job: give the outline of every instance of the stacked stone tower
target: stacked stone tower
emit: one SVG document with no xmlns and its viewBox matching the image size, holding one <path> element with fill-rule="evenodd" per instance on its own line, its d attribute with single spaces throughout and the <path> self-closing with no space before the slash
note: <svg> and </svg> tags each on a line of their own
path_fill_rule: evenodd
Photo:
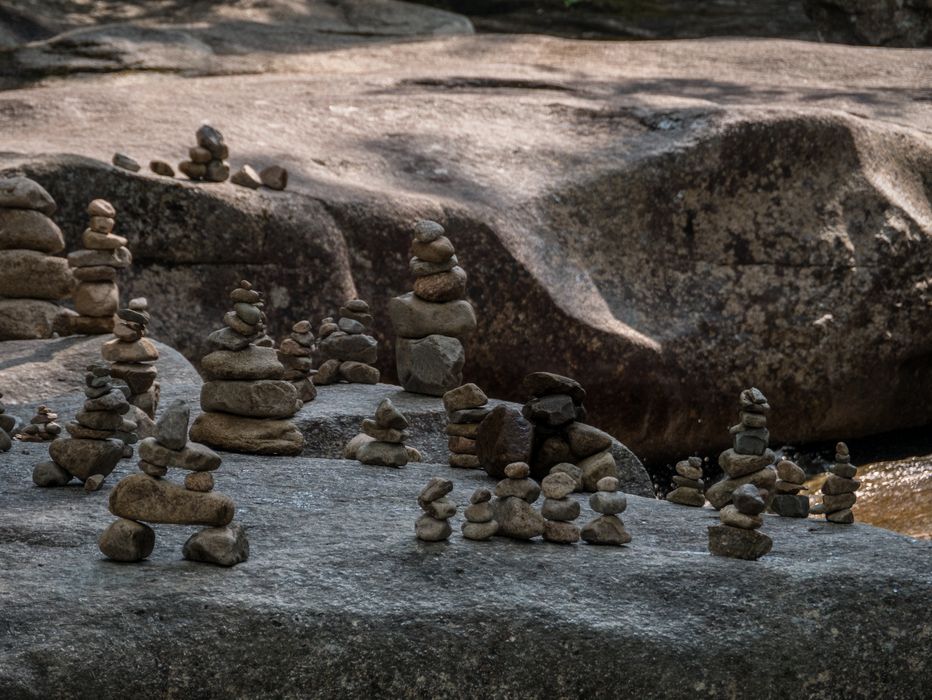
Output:
<svg viewBox="0 0 932 700">
<path fill-rule="evenodd" d="M 303 320 L 294 324 L 288 337 L 283 339 L 278 349 L 278 359 L 282 364 L 285 370 L 283 377 L 294 385 L 300 399 L 306 403 L 316 399 L 317 392 L 312 377 L 314 373 L 312 356 L 314 348 L 314 335 L 309 321 Z"/>
<path fill-rule="evenodd" d="M 369 330 L 373 320 L 368 304 L 360 299 L 352 299 L 339 309 L 339 320 L 335 323 L 332 317 L 325 318 L 319 329 L 319 351 L 323 361 L 314 380 L 317 385 L 327 385 L 342 381 L 353 383 L 376 384 L 380 378 L 380 371 L 373 366 L 378 356 L 378 343 Z"/>
<path fill-rule="evenodd" d="M 476 541 L 488 541 L 497 533 L 499 526 L 494 516 L 494 512 L 490 502 L 492 495 L 488 489 L 478 487 L 470 498 L 470 505 L 465 508 L 464 513 L 466 522 L 462 524 L 461 529 L 464 538 Z"/>
<path fill-rule="evenodd" d="M 772 539 L 756 530 L 764 523 L 761 515 L 767 506 L 767 494 L 751 483 L 745 483 L 732 491 L 732 504 L 724 506 L 720 512 L 721 525 L 708 527 L 710 553 L 717 555 L 748 560 L 755 560 L 768 553 L 772 547 Z"/>
<path fill-rule="evenodd" d="M 475 384 L 470 383 L 460 386 L 445 393 L 442 398 L 448 421 L 446 432 L 448 436 L 449 464 L 454 467 L 473 469 L 480 468 L 477 453 L 476 439 L 481 421 L 492 411 L 488 406 L 488 399 L 484 392 Z"/>
<path fill-rule="evenodd" d="M 447 540 L 452 532 L 451 526 L 448 521 L 455 515 L 457 508 L 455 503 L 446 497 L 452 490 L 453 486 L 452 481 L 434 476 L 419 494 L 418 503 L 423 512 L 415 524 L 416 537 L 421 540 L 431 542 Z"/>
<path fill-rule="evenodd" d="M 850 461 L 850 452 L 845 442 L 839 442 L 836 446 L 835 462 L 821 489 L 822 497 L 822 504 L 813 509 L 813 513 L 825 515 L 827 521 L 839 524 L 850 524 L 854 522 L 854 517 L 852 509 L 857 499 L 856 492 L 860 486 L 860 481 L 856 479 L 857 469 Z"/>
<path fill-rule="evenodd" d="M 694 456 L 676 463 L 676 474 L 673 478 L 673 489 L 666 495 L 666 500 L 682 505 L 697 507 L 702 507 L 705 502 L 702 466 L 702 459 Z"/>
<path fill-rule="evenodd" d="M 626 510 L 627 504 L 626 496 L 618 490 L 618 481 L 615 477 L 609 476 L 599 480 L 596 485 L 596 492 L 590 496 L 590 507 L 599 515 L 585 524 L 581 532 L 582 539 L 590 544 L 620 546 L 631 542 L 631 536 L 627 531 L 619 514 Z"/>
<path fill-rule="evenodd" d="M 40 442 L 51 441 L 58 437 L 61 431 L 61 426 L 57 423 L 58 415 L 44 405 L 40 405 L 37 409 L 35 414 L 30 420 L 16 436 L 18 440 L 30 442 Z"/>
<path fill-rule="evenodd" d="M 154 419 L 157 411 L 160 393 L 160 386 L 156 380 L 157 370 L 155 363 L 159 357 L 159 351 L 153 342 L 147 337 L 150 318 L 147 299 L 143 298 L 135 298 L 130 301 L 128 307 L 118 310 L 113 332 L 116 337 L 103 345 L 101 351 L 103 359 L 111 363 L 111 374 L 114 378 L 123 380 L 129 389 L 129 402 L 140 410 L 150 421 Z"/>
<path fill-rule="evenodd" d="M 196 146 L 189 149 L 189 160 L 179 163 L 179 170 L 192 180 L 203 180 L 211 182 L 222 182 L 229 178 L 230 170 L 226 160 L 229 156 L 229 150 L 221 133 L 211 126 L 204 124 L 196 132 Z"/>
<path fill-rule="evenodd" d="M 534 480 L 529 478 L 530 468 L 526 463 L 517 462 L 508 465 L 504 471 L 505 479 L 497 484 L 494 493 L 496 497 L 492 504 L 495 520 L 499 523 L 498 534 L 502 536 L 515 539 L 528 540 L 543 534 L 546 526 L 545 520 L 532 504 L 537 500 L 541 492 L 541 488 Z"/>
<path fill-rule="evenodd" d="M 775 485 L 775 494 L 770 505 L 770 511 L 785 517 L 796 517 L 803 518 L 809 516 L 810 506 L 809 496 L 805 495 L 800 495 L 799 492 L 806 489 L 805 484 L 805 471 L 793 462 L 783 459 L 777 465 L 777 471 L 778 479 Z"/>
</svg>

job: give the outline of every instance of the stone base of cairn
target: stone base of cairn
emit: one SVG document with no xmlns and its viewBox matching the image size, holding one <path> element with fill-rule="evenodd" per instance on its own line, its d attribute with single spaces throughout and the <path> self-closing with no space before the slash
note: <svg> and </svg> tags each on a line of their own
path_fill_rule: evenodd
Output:
<svg viewBox="0 0 932 700">
<path fill-rule="evenodd" d="M 311 330 L 311 325 L 309 321 L 303 320 L 294 324 L 288 337 L 283 339 L 278 349 L 278 359 L 284 368 L 283 378 L 293 384 L 301 401 L 305 403 L 312 401 L 316 398 L 317 392 L 312 377 L 314 373 L 312 356 L 314 348 L 314 335 Z"/>
<path fill-rule="evenodd" d="M 466 522 L 462 524 L 461 529 L 464 538 L 476 541 L 487 541 L 497 534 L 499 527 L 498 523 L 495 519 L 494 511 L 491 503 L 492 493 L 487 489 L 478 487 L 470 497 L 470 505 L 465 508 L 464 513 Z"/>
<path fill-rule="evenodd" d="M 666 495 L 666 500 L 681 505 L 696 507 L 702 507 L 705 502 L 702 466 L 702 460 L 698 457 L 693 456 L 676 464 L 675 468 L 676 474 L 673 478 L 673 489 Z"/>
<path fill-rule="evenodd" d="M 479 468 L 476 441 L 480 423 L 492 411 L 488 406 L 488 398 L 477 385 L 470 383 L 448 391 L 442 397 L 448 420 L 446 431 L 450 453 L 449 464 L 453 467 L 475 469 Z"/>
<path fill-rule="evenodd" d="M 128 446 L 136 442 L 136 423 L 124 417 L 131 409 L 125 393 L 113 385 L 109 368 L 103 362 L 87 367 L 84 391 L 86 398 L 82 411 L 78 412 L 74 420 L 64 426 L 71 437 L 55 439 L 49 446 L 50 461 L 42 462 L 34 468 L 33 479 L 38 486 L 63 486 L 75 477 L 84 483 L 86 490 L 97 490 L 126 452 L 132 453 Z"/>
<path fill-rule="evenodd" d="M 3 392 L 0 392 L 0 452 L 6 452 L 10 450 L 12 446 L 12 437 L 17 431 L 19 423 L 18 419 L 11 415 L 5 413 L 5 406 L 2 401 Z"/>
<path fill-rule="evenodd" d="M 805 495 L 799 495 L 800 491 L 805 490 L 805 472 L 796 464 L 788 460 L 781 460 L 777 465 L 777 474 L 778 478 L 775 485 L 775 494 L 769 507 L 770 512 L 786 517 L 792 517 L 803 518 L 808 517 L 810 509 L 809 497 Z"/>
<path fill-rule="evenodd" d="M 767 507 L 766 494 L 752 484 L 748 483 L 736 488 L 732 494 L 732 504 L 724 506 L 719 513 L 722 525 L 708 526 L 709 549 L 712 554 L 747 560 L 755 560 L 768 553 L 772 547 L 772 539 L 756 530 L 764 523 L 761 515 Z"/>
<path fill-rule="evenodd" d="M 192 180 L 214 182 L 222 182 L 228 179 L 230 175 L 230 169 L 226 160 L 230 154 L 221 132 L 206 124 L 198 129 L 196 133 L 196 146 L 189 149 L 189 160 L 179 163 L 178 169 Z"/>
<path fill-rule="evenodd" d="M 73 281 L 66 259 L 54 255 L 64 250 L 65 242 L 61 231 L 49 217 L 57 209 L 54 200 L 38 183 L 23 177 L 0 178 L 0 340 L 48 338 L 57 333 L 63 335 L 69 333 L 71 312 L 55 302 L 71 296 Z"/>
<path fill-rule="evenodd" d="M 232 566 L 248 559 L 249 547 L 244 528 L 231 524 L 235 511 L 235 504 L 229 497 L 213 492 L 214 480 L 213 473 L 222 464 L 219 455 L 203 445 L 187 442 L 189 408 L 181 401 L 175 401 L 164 413 L 157 424 L 155 436 L 144 439 L 139 446 L 140 468 L 143 472 L 123 478 L 110 493 L 109 506 L 111 513 L 119 518 L 99 537 L 99 548 L 104 555 L 117 561 L 134 562 L 147 558 L 154 549 L 155 534 L 149 524 L 170 524 L 208 526 L 189 538 L 183 548 L 183 558 L 226 566 Z M 164 478 L 171 467 L 188 471 L 183 487 Z"/>
<path fill-rule="evenodd" d="M 415 533 L 417 538 L 424 541 L 433 542 L 442 541 L 448 539 L 452 531 L 449 521 L 456 513 L 457 508 L 455 503 L 446 497 L 452 490 L 453 486 L 452 481 L 434 476 L 419 494 L 418 503 L 424 512 L 415 523 Z"/>
<path fill-rule="evenodd" d="M 58 415 L 42 404 L 37 409 L 36 413 L 16 436 L 17 440 L 29 442 L 44 442 L 51 441 L 57 438 L 61 432 L 61 426 L 57 423 Z"/>
<path fill-rule="evenodd" d="M 395 408 L 390 399 L 386 398 L 381 401 L 376 410 L 373 419 L 364 419 L 361 426 L 362 432 L 350 440 L 344 451 L 344 458 L 355 459 L 366 465 L 393 467 L 401 467 L 412 461 L 409 449 L 404 444 L 407 435 L 408 419 Z"/>
<path fill-rule="evenodd" d="M 318 349 L 322 360 L 314 381 L 318 385 L 326 385 L 343 381 L 351 383 L 376 384 L 380 378 L 380 371 L 372 365 L 378 360 L 378 341 L 368 332 L 373 320 L 367 303 L 360 299 L 352 299 L 339 309 L 339 320 L 335 323 L 332 317 L 325 318 L 318 331 L 319 341 Z"/>
<path fill-rule="evenodd" d="M 580 530 L 573 522 L 580 515 L 580 507 L 578 502 L 569 497 L 576 490 L 577 482 L 573 476 L 564 472 L 554 472 L 545 477 L 540 484 L 545 498 L 541 512 L 545 522 L 543 535 L 545 540 L 556 543 L 571 544 L 577 542 L 580 538 Z"/>
<path fill-rule="evenodd" d="M 498 535 L 515 539 L 528 540 L 544 534 L 546 523 L 543 517 L 532 505 L 539 497 L 541 490 L 537 482 L 529 478 L 530 468 L 527 463 L 517 462 L 508 465 L 504 471 L 506 478 L 497 484 L 494 493 L 496 497 L 492 504 L 495 520 L 499 523 Z"/>
<path fill-rule="evenodd" d="M 597 491 L 590 496 L 589 502 L 591 509 L 600 515 L 586 523 L 581 531 L 581 536 L 584 541 L 590 544 L 620 546 L 631 542 L 631 536 L 625 529 L 623 521 L 617 516 L 627 508 L 627 503 L 625 495 L 618 491 L 618 479 L 610 476 L 601 478 L 596 485 Z"/>
<path fill-rule="evenodd" d="M 749 483 L 766 491 L 768 504 L 773 495 L 777 476 L 773 466 L 775 455 L 768 447 L 769 433 L 766 427 L 770 406 L 762 392 L 755 388 L 743 390 L 740 396 L 739 423 L 730 429 L 733 439 L 733 448 L 720 453 L 719 463 L 726 475 L 725 479 L 716 483 L 706 491 L 706 498 L 714 508 L 720 509 L 730 503 L 734 489 Z"/>
<path fill-rule="evenodd" d="M 850 524 L 854 522 L 854 515 L 852 509 L 857 500 L 856 493 L 861 483 L 856 479 L 857 469 L 850 461 L 850 452 L 845 442 L 839 442 L 836 446 L 835 463 L 829 470 L 829 474 L 821 487 L 822 503 L 813 508 L 812 512 L 816 514 L 824 514 L 827 521 L 839 524 Z"/>
</svg>

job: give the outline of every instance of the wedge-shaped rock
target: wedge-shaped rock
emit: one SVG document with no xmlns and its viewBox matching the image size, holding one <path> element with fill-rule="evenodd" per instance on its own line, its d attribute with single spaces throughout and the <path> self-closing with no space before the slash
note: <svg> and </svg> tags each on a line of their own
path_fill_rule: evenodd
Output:
<svg viewBox="0 0 932 700">
<path fill-rule="evenodd" d="M 162 445 L 153 437 L 148 437 L 141 441 L 138 446 L 140 458 L 153 464 L 164 467 L 174 467 L 194 471 L 209 471 L 216 470 L 221 465 L 221 459 L 218 454 L 205 445 L 194 442 L 188 442 L 181 450 L 172 450 Z"/>
<path fill-rule="evenodd" d="M 191 491 L 163 479 L 157 479 L 140 473 L 126 477 L 117 484 L 110 494 L 109 505 L 111 513 L 122 518 L 153 523 L 219 526 L 227 525 L 233 518 L 235 510 L 234 502 L 228 497 L 215 492 L 201 492 Z"/>
<path fill-rule="evenodd" d="M 185 543 L 183 549 L 183 557 L 188 560 L 211 563 L 223 566 L 233 566 L 247 560 L 249 555 L 249 544 L 244 529 L 241 525 L 236 524 L 223 527 L 215 527 L 207 528 L 191 536 Z"/>
<path fill-rule="evenodd" d="M 95 440 L 87 439 L 59 438 L 49 444 L 49 454 L 54 462 L 74 476 L 83 481 L 95 474 L 109 475 L 123 455 L 123 442 L 116 439 Z"/>
</svg>

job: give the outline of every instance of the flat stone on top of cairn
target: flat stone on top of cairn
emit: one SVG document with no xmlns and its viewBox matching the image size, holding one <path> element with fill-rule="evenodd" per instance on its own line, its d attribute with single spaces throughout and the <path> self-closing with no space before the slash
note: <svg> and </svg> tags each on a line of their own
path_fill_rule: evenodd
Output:
<svg viewBox="0 0 932 700">
<path fill-rule="evenodd" d="M 583 540 L 590 544 L 620 546 L 631 542 L 631 536 L 624 527 L 624 522 L 617 516 L 627 508 L 627 501 L 625 495 L 618 491 L 618 481 L 616 477 L 608 476 L 600 479 L 596 485 L 597 491 L 591 495 L 589 500 L 591 509 L 600 515 L 586 523 L 580 532 Z"/>
<path fill-rule="evenodd" d="M 415 532 L 418 539 L 431 542 L 442 541 L 448 539 L 452 531 L 449 521 L 456 513 L 457 505 L 446 496 L 452 491 L 453 485 L 452 481 L 434 476 L 418 495 L 418 504 L 424 512 L 417 520 L 415 524 Z"/>
<path fill-rule="evenodd" d="M 57 423 L 58 415 L 44 405 L 40 405 L 37 409 L 35 414 L 16 436 L 17 440 L 29 442 L 40 442 L 51 441 L 57 438 L 61 432 L 61 426 Z"/>
<path fill-rule="evenodd" d="M 401 467 L 407 464 L 410 458 L 408 448 L 403 444 L 407 436 L 408 420 L 393 404 L 388 397 L 380 402 L 372 419 L 364 419 L 361 426 L 362 432 L 350 440 L 344 452 L 344 457 L 357 460 L 366 465 Z"/>
<path fill-rule="evenodd" d="M 150 318 L 147 299 L 141 297 L 132 299 L 126 308 L 118 310 L 113 332 L 116 337 L 102 345 L 101 352 L 103 359 L 111 363 L 111 376 L 125 382 L 129 390 L 129 402 L 134 408 L 135 419 L 141 436 L 146 437 L 152 434 L 160 395 L 160 387 L 156 379 L 158 371 L 154 363 L 159 359 L 158 347 L 147 337 Z"/>
<path fill-rule="evenodd" d="M 229 156 L 229 150 L 221 133 L 210 125 L 204 124 L 196 131 L 196 139 L 197 145 L 189 148 L 189 160 L 179 163 L 178 169 L 190 179 L 198 181 L 222 182 L 228 179 L 230 174 L 230 169 L 226 161 Z"/>
<path fill-rule="evenodd" d="M 673 478 L 674 487 L 666 496 L 667 501 L 687 506 L 702 507 L 705 503 L 703 475 L 701 458 L 693 456 L 676 464 L 676 474 Z"/>
<path fill-rule="evenodd" d="M 294 385 L 300 399 L 304 403 L 312 401 L 316 398 L 317 393 L 312 377 L 315 373 L 312 356 L 314 349 L 314 342 L 315 338 L 309 321 L 301 320 L 293 325 L 289 336 L 282 340 L 277 350 L 278 359 L 285 369 L 283 379 L 290 381 Z"/>
<path fill-rule="evenodd" d="M 369 330 L 373 320 L 368 303 L 360 299 L 352 299 L 344 304 L 339 310 L 339 318 L 335 323 L 332 317 L 324 318 L 318 330 L 319 341 L 318 348 L 322 361 L 314 378 L 315 385 L 327 385 L 343 381 L 351 383 L 376 384 L 380 378 L 380 372 L 374 365 L 378 357 L 378 342 Z"/>
<path fill-rule="evenodd" d="M 805 490 L 805 471 L 790 460 L 783 459 L 777 465 L 776 469 L 778 478 L 775 485 L 775 494 L 769 507 L 770 512 L 786 517 L 794 517 L 803 518 L 808 517 L 810 509 L 810 503 L 808 495 L 800 495 L 799 492 Z"/>
<path fill-rule="evenodd" d="M 857 474 L 857 467 L 851 464 L 849 448 L 843 441 L 836 444 L 835 464 L 829 469 L 829 473 L 821 488 L 822 502 L 812 509 L 813 514 L 824 514 L 828 522 L 840 524 L 850 524 L 854 522 L 854 517 L 852 509 L 857 499 L 856 492 L 860 486 L 860 481 L 855 478 Z"/>
<path fill-rule="evenodd" d="M 496 497 L 492 504 L 495 520 L 499 523 L 498 535 L 514 539 L 528 540 L 543 534 L 546 526 L 544 518 L 532 505 L 539 497 L 542 488 L 533 480 L 529 478 L 530 468 L 526 463 L 518 462 L 507 465 L 504 471 L 505 479 L 497 483 L 494 493 Z"/>
<path fill-rule="evenodd" d="M 732 503 L 722 508 L 719 514 L 722 525 L 708 526 L 709 542 L 709 549 L 712 554 L 748 560 L 755 560 L 768 553 L 772 547 L 772 539 L 756 530 L 764 523 L 761 515 L 767 507 L 767 494 L 752 483 L 746 483 L 737 487 L 732 493 Z"/>
<path fill-rule="evenodd" d="M 470 505 L 465 508 L 464 513 L 467 522 L 462 524 L 461 529 L 464 538 L 476 541 L 487 541 L 497 534 L 499 527 L 498 523 L 495 519 L 494 510 L 491 503 L 492 494 L 487 488 L 477 488 L 470 498 Z"/>
<path fill-rule="evenodd" d="M 450 453 L 449 462 L 452 467 L 476 469 L 480 466 L 477 454 L 476 439 L 480 423 L 492 411 L 488 406 L 488 399 L 484 392 L 475 384 L 469 383 L 446 392 L 442 398 L 448 421 L 446 431 Z"/>
</svg>

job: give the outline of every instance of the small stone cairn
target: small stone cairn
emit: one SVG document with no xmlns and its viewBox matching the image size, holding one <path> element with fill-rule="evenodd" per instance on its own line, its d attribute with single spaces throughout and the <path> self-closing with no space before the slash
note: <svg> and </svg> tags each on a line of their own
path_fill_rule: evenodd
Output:
<svg viewBox="0 0 932 700">
<path fill-rule="evenodd" d="M 187 441 L 189 408 L 183 401 L 176 401 L 166 409 L 157 424 L 155 436 L 144 439 L 139 446 L 139 467 L 142 472 L 123 478 L 110 493 L 109 506 L 111 513 L 119 518 L 104 531 L 98 541 L 101 552 L 110 559 L 126 562 L 135 562 L 147 558 L 154 548 L 155 533 L 148 523 L 208 526 L 190 537 L 183 546 L 183 557 L 189 560 L 231 566 L 247 560 L 250 547 L 243 528 L 231 522 L 235 512 L 235 504 L 229 497 L 214 492 L 214 473 L 221 465 L 221 457 L 205 446 Z M 188 470 L 183 486 L 172 483 L 165 478 L 169 468 Z"/>
<path fill-rule="evenodd" d="M 55 333 L 67 333 L 69 326 L 69 317 L 74 313 L 56 304 L 58 300 L 71 296 L 73 281 L 66 259 L 55 255 L 65 249 L 64 237 L 58 226 L 49 218 L 56 208 L 56 204 L 47 191 L 34 181 L 23 177 L 0 178 L 0 340 L 50 338 Z"/>
<path fill-rule="evenodd" d="M 415 224 L 410 269 L 415 278 L 414 291 L 391 299 L 388 308 L 396 336 L 396 365 L 400 384 L 409 392 L 438 396 L 462 384 L 462 370 L 465 360 L 465 352 L 461 341 L 476 331 L 476 317 L 472 306 L 466 299 L 466 273 L 459 265 L 453 245 L 445 235 L 443 227 L 436 222 L 421 220 Z"/>
<path fill-rule="evenodd" d="M 600 515 L 586 523 L 582 529 L 581 534 L 583 540 L 590 544 L 620 546 L 631 542 L 631 535 L 626 531 L 623 521 L 617 516 L 627 508 L 627 503 L 625 495 L 618 491 L 618 479 L 609 475 L 600 479 L 596 485 L 597 491 L 591 495 L 589 500 L 591 509 Z"/>
<path fill-rule="evenodd" d="M 153 342 L 147 337 L 150 318 L 147 299 L 143 298 L 135 298 L 130 301 L 128 307 L 118 310 L 114 330 L 115 338 L 103 344 L 101 351 L 103 359 L 111 363 L 110 367 L 112 376 L 125 382 L 129 389 L 129 403 L 139 409 L 136 413 L 136 421 L 139 426 L 143 425 L 142 415 L 146 418 L 151 429 L 157 411 L 160 394 L 160 387 L 156 379 L 158 373 L 155 364 L 159 357 L 159 351 Z"/>
<path fill-rule="evenodd" d="M 745 483 L 734 490 L 732 494 L 732 503 L 722 508 L 719 515 L 722 525 L 708 526 L 709 542 L 709 549 L 712 554 L 748 560 L 755 560 L 768 553 L 772 547 L 772 539 L 756 530 L 764 523 L 761 515 L 767 507 L 766 499 L 767 494 L 752 483 Z"/>
<path fill-rule="evenodd" d="M 222 183 L 230 177 L 230 169 L 226 161 L 229 156 L 229 150 L 221 133 L 211 126 L 204 124 L 196 132 L 196 146 L 189 148 L 189 160 L 179 163 L 178 170 L 192 180 Z"/>
<path fill-rule="evenodd" d="M 29 442 L 44 442 L 51 441 L 57 438 L 61 432 L 61 425 L 57 423 L 58 415 L 44 405 L 40 405 L 37 409 L 35 414 L 27 425 L 15 436 L 17 440 Z"/>
<path fill-rule="evenodd" d="M 433 542 L 447 540 L 452 532 L 451 526 L 448 521 L 456 514 L 457 507 L 455 503 L 446 497 L 452 490 L 453 486 L 452 481 L 434 476 L 420 493 L 418 499 L 418 504 L 424 512 L 415 523 L 415 532 L 417 538 L 424 541 Z"/>
<path fill-rule="evenodd" d="M 406 429 L 409 424 L 407 419 L 393 404 L 390 399 L 385 398 L 379 404 L 372 419 L 363 419 L 361 427 L 362 432 L 350 440 L 345 449 L 344 456 L 348 459 L 355 459 L 366 465 L 393 467 L 404 467 L 410 459 L 409 449 L 403 444 L 408 435 Z"/>
<path fill-rule="evenodd" d="M 808 495 L 799 495 L 800 491 L 805 490 L 805 471 L 793 462 L 783 459 L 777 465 L 777 479 L 775 487 L 776 492 L 769 507 L 770 511 L 784 517 L 794 517 L 803 518 L 808 517 L 810 509 L 810 503 Z"/>
<path fill-rule="evenodd" d="M 114 315 L 119 307 L 119 292 L 116 279 L 117 270 L 127 268 L 132 262 L 132 254 L 126 246 L 127 240 L 113 233 L 116 212 L 112 204 L 102 199 L 95 199 L 87 206 L 87 213 L 90 218 L 89 226 L 84 232 L 82 241 L 85 250 L 74 251 L 68 255 L 68 263 L 74 270 L 73 274 L 78 281 L 74 294 L 74 306 L 79 315 L 71 320 L 73 332 L 83 334 L 102 334 L 112 332 L 115 324 Z"/>
<path fill-rule="evenodd" d="M 768 448 L 769 432 L 766 427 L 768 414 L 771 408 L 766 398 L 760 390 L 753 388 L 740 392 L 739 424 L 729 428 L 733 438 L 733 447 L 719 454 L 719 463 L 727 476 L 707 490 L 706 497 L 713 507 L 720 509 L 731 502 L 732 494 L 737 487 L 750 483 L 766 492 L 768 501 L 772 498 L 777 475 L 773 467 L 776 455 Z"/>
<path fill-rule="evenodd" d="M 378 342 L 368 331 L 373 321 L 368 304 L 360 299 L 352 299 L 339 309 L 339 320 L 335 323 L 332 317 L 325 318 L 319 328 L 318 335 L 320 339 L 318 348 L 323 361 L 319 367 L 314 382 L 318 385 L 329 385 L 343 380 L 350 383 L 377 384 L 380 378 L 380 371 L 373 366 L 378 357 Z"/>
<path fill-rule="evenodd" d="M 490 413 L 487 396 L 476 384 L 468 383 L 447 392 L 442 397 L 448 420 L 446 431 L 450 453 L 449 462 L 452 467 L 472 469 L 477 469 L 480 465 L 477 455 L 476 438 L 481 421 Z"/>
<path fill-rule="evenodd" d="M 675 466 L 676 474 L 673 478 L 674 488 L 666 495 L 666 500 L 681 505 L 697 507 L 702 507 L 705 503 L 703 475 L 701 458 L 693 456 L 679 462 Z"/>
<path fill-rule="evenodd" d="M 856 492 L 860 486 L 860 481 L 856 480 L 857 469 L 850 461 L 850 453 L 847 445 L 843 441 L 836 444 L 835 462 L 821 488 L 822 503 L 814 507 L 812 512 L 818 514 L 824 514 L 827 521 L 839 524 L 850 524 L 854 522 L 854 517 L 852 509 L 857 499 Z"/>
<path fill-rule="evenodd" d="M 299 399 L 305 403 L 312 401 L 316 398 L 317 393 L 312 377 L 314 373 L 312 356 L 314 348 L 314 335 L 309 321 L 303 320 L 294 324 L 288 337 L 282 340 L 277 350 L 279 360 L 285 369 L 283 378 L 291 382 L 297 391 Z"/>
<path fill-rule="evenodd" d="M 12 446 L 12 437 L 15 432 L 18 425 L 18 420 L 14 417 L 5 413 L 5 406 L 2 401 L 3 392 L 0 392 L 0 452 L 6 452 L 10 450 Z"/>
<path fill-rule="evenodd" d="M 75 477 L 82 481 L 87 491 L 98 490 L 121 458 L 133 454 L 130 445 L 137 441 L 136 424 L 124 416 L 131 410 L 124 391 L 113 385 L 109 367 L 101 362 L 87 366 L 84 391 L 86 398 L 82 410 L 64 426 L 71 437 L 54 439 L 49 446 L 50 461 L 41 462 L 34 468 L 33 481 L 39 486 L 63 486 Z"/>
<path fill-rule="evenodd" d="M 225 327 L 211 333 L 207 341 L 215 350 L 203 358 L 201 367 L 206 379 L 202 386 L 200 398 L 202 411 L 191 427 L 191 439 L 217 449 L 253 454 L 298 455 L 303 449 L 305 439 L 289 419 L 304 405 L 293 383 L 284 379 L 285 370 L 274 348 L 255 345 L 265 339 L 265 315 L 263 311 L 262 295 L 245 279 L 229 294 L 234 308 L 223 316 Z"/>
<path fill-rule="evenodd" d="M 465 508 L 464 513 L 467 522 L 462 524 L 461 529 L 464 538 L 476 541 L 487 541 L 497 534 L 499 527 L 498 523 L 495 519 L 494 511 L 491 502 L 492 494 L 487 488 L 477 488 L 470 498 L 470 505 Z"/>
<path fill-rule="evenodd" d="M 566 544 L 576 543 L 580 538 L 580 530 L 573 522 L 580 514 L 580 504 L 569 496 L 575 491 L 577 484 L 576 479 L 564 472 L 553 472 L 544 478 L 541 483 L 542 490 L 545 497 L 541 513 L 545 520 L 543 538 L 550 542 Z"/>
<path fill-rule="evenodd" d="M 538 498 L 542 490 L 535 480 L 529 478 L 530 468 L 527 463 L 517 462 L 508 465 L 505 469 L 505 479 L 498 483 L 494 492 L 496 498 L 492 503 L 494 518 L 499 524 L 498 535 L 515 539 L 528 540 L 543 534 L 546 526 L 544 518 L 532 505 Z"/>
</svg>

